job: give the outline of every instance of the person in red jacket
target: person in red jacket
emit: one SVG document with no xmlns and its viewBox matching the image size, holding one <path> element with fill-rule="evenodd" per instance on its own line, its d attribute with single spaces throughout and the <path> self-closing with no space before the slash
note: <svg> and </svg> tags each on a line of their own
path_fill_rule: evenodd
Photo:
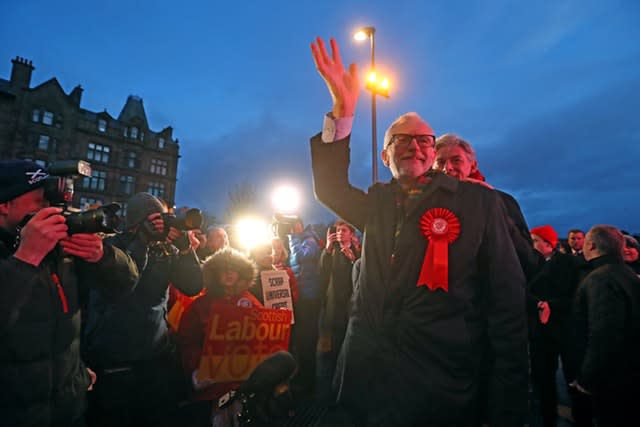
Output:
<svg viewBox="0 0 640 427">
<path fill-rule="evenodd" d="M 205 293 L 196 299 L 185 312 L 181 320 L 178 332 L 178 338 L 184 369 L 191 379 L 193 392 L 191 398 L 191 403 L 185 411 L 185 416 L 197 424 L 188 425 L 210 425 L 212 406 L 219 398 L 230 390 L 239 387 L 242 383 L 214 383 L 210 381 L 198 381 L 196 373 L 199 366 L 209 320 L 212 315 L 211 305 L 215 303 L 245 308 L 250 307 L 262 307 L 261 303 L 249 292 L 249 288 L 254 284 L 257 271 L 256 264 L 240 252 L 233 249 L 227 248 L 218 251 L 207 259 L 202 266 L 203 282 Z"/>
</svg>

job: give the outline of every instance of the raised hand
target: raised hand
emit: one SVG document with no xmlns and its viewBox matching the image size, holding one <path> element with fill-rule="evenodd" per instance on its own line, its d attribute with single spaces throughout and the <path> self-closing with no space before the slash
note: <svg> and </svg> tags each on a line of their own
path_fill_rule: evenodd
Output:
<svg viewBox="0 0 640 427">
<path fill-rule="evenodd" d="M 14 256 L 22 261 L 33 265 L 38 266 L 44 258 L 56 245 L 60 240 L 67 237 L 67 226 L 65 223 L 65 218 L 61 215 L 62 209 L 55 207 L 44 208 L 37 212 L 21 230 L 20 244 Z"/>
<path fill-rule="evenodd" d="M 330 40 L 332 54 L 330 58 L 323 41 L 319 36 L 315 43 L 311 43 L 312 54 L 316 67 L 328 86 L 330 92 L 334 103 L 332 112 L 335 118 L 353 116 L 355 111 L 358 99 L 360 87 L 356 64 L 350 64 L 348 72 L 344 67 L 341 59 L 337 42 L 332 37 Z"/>
</svg>

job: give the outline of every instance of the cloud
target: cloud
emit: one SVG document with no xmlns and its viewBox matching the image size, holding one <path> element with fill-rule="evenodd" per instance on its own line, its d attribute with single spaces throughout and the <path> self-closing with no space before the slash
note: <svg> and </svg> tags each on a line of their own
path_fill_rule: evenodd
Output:
<svg viewBox="0 0 640 427">
<path fill-rule="evenodd" d="M 253 185 L 257 191 L 262 212 L 256 213 L 266 218 L 271 217 L 272 209 L 270 202 L 271 193 L 275 186 L 285 182 L 293 185 L 301 192 L 302 204 L 300 214 L 309 219 L 318 222 L 331 217 L 327 210 L 315 201 L 313 194 L 310 162 L 309 139 L 311 132 L 297 129 L 279 122 L 266 114 L 255 122 L 246 123 L 227 133 L 209 140 L 182 142 L 181 147 L 181 156 L 177 194 L 177 205 L 188 205 L 202 208 L 219 217 L 223 216 L 229 200 L 228 193 L 239 185 L 245 183 Z"/>
<path fill-rule="evenodd" d="M 531 26 L 532 30 L 521 38 L 517 38 L 517 43 L 513 45 L 506 57 L 506 63 L 529 62 L 533 58 L 543 55 L 555 48 L 568 38 L 582 25 L 589 19 L 591 12 L 588 8 L 582 7 L 583 1 L 570 0 L 558 2 L 552 7 L 537 11 L 533 11 L 533 16 L 528 18 L 536 23 Z"/>
<path fill-rule="evenodd" d="M 640 133 L 637 128 L 637 112 L 640 108 L 640 80 L 616 83 L 596 94 L 559 109 L 535 116 L 508 130 L 492 146 L 480 149 L 481 168 L 490 182 L 497 187 L 514 193 L 518 198 L 528 219 L 533 218 L 538 223 L 562 224 L 569 228 L 571 220 L 587 226 L 599 221 L 598 218 L 611 218 L 613 225 L 640 231 L 640 219 L 636 216 L 640 206 L 636 186 L 640 179 L 638 164 L 640 157 Z"/>
</svg>

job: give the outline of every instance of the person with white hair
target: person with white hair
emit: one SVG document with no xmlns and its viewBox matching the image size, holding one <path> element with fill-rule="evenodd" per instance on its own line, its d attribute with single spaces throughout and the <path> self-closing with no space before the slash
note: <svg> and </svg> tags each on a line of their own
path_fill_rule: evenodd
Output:
<svg viewBox="0 0 640 427">
<path fill-rule="evenodd" d="M 350 131 L 359 93 L 358 68 L 353 64 L 345 70 L 335 40 L 331 40 L 332 55 L 328 54 L 323 40 L 319 38 L 310 46 L 317 69 L 325 81 L 333 98 L 333 110 L 326 116 L 323 131 L 310 140 L 315 197 L 337 215 L 364 233 L 360 271 L 348 325 L 337 367 L 338 402 L 359 425 L 419 425 L 442 426 L 479 424 L 483 402 L 487 402 L 490 425 L 523 425 L 527 401 L 527 340 L 525 306 L 525 280 L 508 230 L 506 212 L 496 193 L 479 185 L 463 182 L 443 174 L 430 172 L 435 156 L 435 132 L 417 113 L 402 114 L 386 131 L 380 158 L 394 177 L 390 182 L 373 184 L 366 192 L 352 185 L 348 178 Z M 487 387 L 481 387 L 480 362 L 486 352 L 491 352 L 494 363 L 489 367 Z"/>
<path fill-rule="evenodd" d="M 533 249 L 529 228 L 519 205 L 515 198 L 506 192 L 499 190 L 488 184 L 479 169 L 476 153 L 471 144 L 456 134 L 447 133 L 437 138 L 435 148 L 436 154 L 433 168 L 457 179 L 478 184 L 495 190 L 505 206 L 506 212 L 510 220 L 510 232 L 523 270 L 527 279 L 531 279 L 542 267 L 543 261 Z"/>
</svg>

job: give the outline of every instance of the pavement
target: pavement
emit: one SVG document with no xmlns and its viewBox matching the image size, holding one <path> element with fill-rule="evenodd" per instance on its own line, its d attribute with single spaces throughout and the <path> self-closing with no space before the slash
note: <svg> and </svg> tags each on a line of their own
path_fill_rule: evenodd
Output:
<svg viewBox="0 0 640 427">
<path fill-rule="evenodd" d="M 319 402 L 310 397 L 303 397 L 298 399 L 295 410 L 295 414 L 290 418 L 279 423 L 274 427 L 353 427 L 351 423 L 346 422 L 343 417 L 329 410 L 329 404 Z M 573 420 L 571 414 L 571 402 L 566 383 L 560 366 L 556 374 L 556 382 L 558 393 L 558 414 L 557 427 L 569 427 L 573 426 Z M 538 427 L 541 425 L 539 417 L 535 414 L 531 414 L 529 421 L 524 427 Z"/>
</svg>

